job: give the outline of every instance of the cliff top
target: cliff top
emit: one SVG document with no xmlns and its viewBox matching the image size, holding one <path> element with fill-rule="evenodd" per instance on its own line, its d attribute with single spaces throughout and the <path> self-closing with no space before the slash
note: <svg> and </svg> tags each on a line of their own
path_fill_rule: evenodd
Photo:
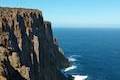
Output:
<svg viewBox="0 0 120 80">
<path fill-rule="evenodd" d="M 31 13 L 29 12 L 40 13 L 38 14 L 42 15 L 42 11 L 38 9 L 34 9 L 22 8 L 14 8 L 4 7 L 0 7 L 0 12 L 7 12 L 5 11 L 10 12 L 27 12 Z"/>
<path fill-rule="evenodd" d="M 41 10 L 37 9 L 24 8 L 16 8 L 4 7 L 0 7 L 0 10 L 21 10 L 28 11 L 32 11 L 43 12 Z"/>
<path fill-rule="evenodd" d="M 44 21 L 44 24 L 50 24 L 51 26 L 51 22 L 49 21 Z"/>
</svg>

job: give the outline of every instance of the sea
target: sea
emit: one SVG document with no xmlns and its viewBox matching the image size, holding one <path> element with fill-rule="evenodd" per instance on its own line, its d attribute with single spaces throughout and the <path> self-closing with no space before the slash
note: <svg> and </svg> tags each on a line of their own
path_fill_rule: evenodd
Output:
<svg viewBox="0 0 120 80">
<path fill-rule="evenodd" d="M 78 80 L 120 80 L 120 28 L 53 28 L 53 31 L 54 35 L 57 39 L 61 48 L 63 49 L 65 57 L 66 56 L 72 64 L 72 66 L 66 69 L 65 72 L 70 74 L 73 75 L 80 75 L 81 77 L 85 77 L 88 79 L 75 79 Z"/>
</svg>

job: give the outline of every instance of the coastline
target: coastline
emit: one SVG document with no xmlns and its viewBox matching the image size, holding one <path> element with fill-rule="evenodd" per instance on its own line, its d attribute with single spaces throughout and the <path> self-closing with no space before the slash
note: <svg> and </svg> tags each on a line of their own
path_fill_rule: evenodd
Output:
<svg viewBox="0 0 120 80">
<path fill-rule="evenodd" d="M 70 57 L 68 59 L 71 64 L 70 66 L 64 69 L 64 73 L 68 72 L 72 70 L 77 69 L 77 66 L 72 64 L 76 61 L 78 61 L 74 58 Z M 88 76 L 86 75 L 81 75 L 75 74 L 77 75 L 70 75 L 70 79 L 71 78 L 74 80 L 87 80 L 88 78 Z M 69 74 L 68 73 L 68 75 L 69 75 Z"/>
</svg>

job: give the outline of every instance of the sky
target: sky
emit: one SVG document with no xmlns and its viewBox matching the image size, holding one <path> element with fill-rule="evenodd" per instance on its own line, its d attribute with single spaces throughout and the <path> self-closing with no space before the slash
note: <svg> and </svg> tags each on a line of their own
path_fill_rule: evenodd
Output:
<svg viewBox="0 0 120 80">
<path fill-rule="evenodd" d="M 79 26 L 77 27 L 86 26 L 105 26 L 120 25 L 120 0 L 0 0 L 0 6 L 15 7 L 35 8 L 42 10 L 43 15 L 45 20 L 51 21 L 54 26 Z"/>
</svg>

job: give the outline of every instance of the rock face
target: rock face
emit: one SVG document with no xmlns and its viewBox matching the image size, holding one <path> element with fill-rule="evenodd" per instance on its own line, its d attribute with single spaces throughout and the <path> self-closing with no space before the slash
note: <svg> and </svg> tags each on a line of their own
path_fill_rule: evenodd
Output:
<svg viewBox="0 0 120 80">
<path fill-rule="evenodd" d="M 43 20 L 42 12 L 38 10 L 34 9 L 30 9 L 14 8 L 0 8 L 0 80 L 68 80 L 61 71 L 61 69 L 62 69 L 69 66 L 69 62 L 68 61 L 64 56 L 60 50 L 58 45 L 56 39 L 53 38 L 52 30 L 51 27 L 51 23 Z"/>
</svg>

